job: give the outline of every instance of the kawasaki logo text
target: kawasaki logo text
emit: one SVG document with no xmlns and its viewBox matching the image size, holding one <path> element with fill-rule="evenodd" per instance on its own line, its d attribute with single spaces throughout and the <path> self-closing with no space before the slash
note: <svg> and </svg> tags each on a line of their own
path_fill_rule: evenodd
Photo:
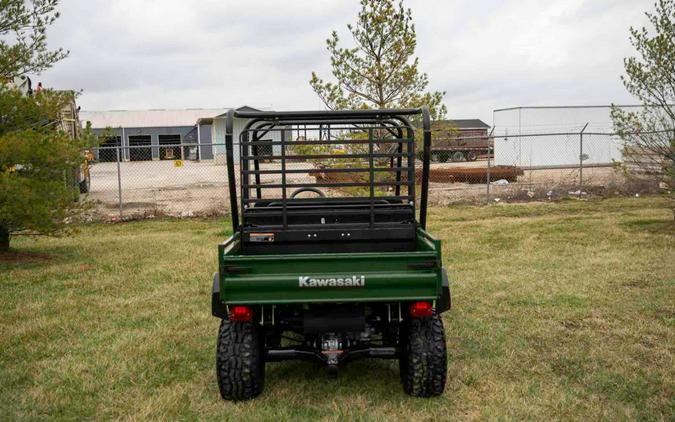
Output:
<svg viewBox="0 0 675 422">
<path fill-rule="evenodd" d="M 365 275 L 355 276 L 340 278 L 312 278 L 308 276 L 298 276 L 298 283 L 299 287 L 365 287 Z"/>
</svg>

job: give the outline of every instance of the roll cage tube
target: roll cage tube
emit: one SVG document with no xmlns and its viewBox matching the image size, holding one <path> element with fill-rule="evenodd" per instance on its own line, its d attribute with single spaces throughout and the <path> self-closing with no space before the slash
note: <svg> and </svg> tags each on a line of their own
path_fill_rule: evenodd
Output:
<svg viewBox="0 0 675 422">
<path fill-rule="evenodd" d="M 243 144 L 249 144 L 249 133 L 252 133 L 253 141 L 257 141 L 274 129 L 277 125 L 298 126 L 313 124 L 367 124 L 378 123 L 393 136 L 403 139 L 402 127 L 396 124 L 396 120 L 406 128 L 406 137 L 414 146 L 414 130 L 410 121 L 404 116 L 418 114 L 423 110 L 419 109 L 378 109 L 374 110 L 313 111 L 265 112 L 236 112 L 234 117 L 245 117 L 250 119 L 240 135 Z M 242 187 L 242 200 L 240 211 L 243 215 L 249 192 Z M 401 173 L 399 170 L 396 174 L 395 196 L 400 196 Z M 260 187 L 259 160 L 255 159 L 254 164 L 256 184 Z M 397 167 L 401 169 L 403 143 L 399 143 L 398 148 Z M 414 165 L 408 167 L 407 174 L 408 180 L 415 180 Z M 415 196 L 415 183 L 411 183 L 409 187 L 409 194 L 413 199 Z M 261 198 L 261 190 L 258 186 L 256 190 L 257 199 Z M 249 164 L 245 159 L 242 163 L 247 173 Z M 257 148 L 254 142 L 252 146 L 254 156 L 257 156 Z M 284 135 L 282 130 L 282 145 L 288 141 L 283 141 Z M 282 147 L 283 155 L 286 147 Z M 284 179 L 286 172 L 282 170 Z M 282 159 L 282 169 L 285 163 Z M 286 199 L 284 198 L 284 209 Z M 385 115 L 387 120 L 383 119 Z"/>
<path fill-rule="evenodd" d="M 233 233 L 236 233 L 239 228 L 238 205 L 236 190 L 236 182 L 234 170 L 233 143 L 233 126 L 234 110 L 230 109 L 227 114 L 226 121 L 226 132 L 225 136 L 226 150 L 226 158 L 230 204 Z"/>
<path fill-rule="evenodd" d="M 261 135 L 253 135 L 258 139 L 275 126 L 299 124 L 301 122 L 331 123 L 344 122 L 345 124 L 376 120 L 383 121 L 397 120 L 407 127 L 408 137 L 413 136 L 413 129 L 411 124 L 405 116 L 422 113 L 423 143 L 421 189 L 419 216 L 419 225 L 422 229 L 426 229 L 426 225 L 430 163 L 431 132 L 430 125 L 430 114 L 427 106 L 419 109 L 399 109 L 324 111 L 299 111 L 277 112 L 241 111 L 229 110 L 226 117 L 226 135 L 225 133 L 227 171 L 233 233 L 240 229 L 236 181 L 234 168 L 233 139 L 234 117 L 250 119 L 243 131 L 246 136 L 255 123 L 264 123 L 252 130 L 265 132 Z M 259 165 L 258 160 L 254 160 L 254 166 L 256 170 L 256 179 L 259 179 Z M 410 168 L 407 180 L 414 180 L 414 170 Z M 397 158 L 397 167 L 401 167 L 400 161 L 402 157 Z M 412 183 L 412 195 L 414 196 L 414 183 Z M 399 175 L 396 182 L 401 181 Z M 398 194 L 399 187 L 397 184 L 396 189 Z M 400 133 L 401 128 L 396 128 Z M 261 184 L 256 180 L 257 185 Z"/>
<path fill-rule="evenodd" d="M 422 229 L 426 230 L 426 216 L 427 212 L 428 190 L 430 163 L 431 132 L 430 125 L 430 114 L 427 107 L 424 107 L 420 110 L 422 111 L 424 136 L 423 145 L 423 158 L 422 179 L 420 205 L 420 220 L 419 222 Z"/>
</svg>

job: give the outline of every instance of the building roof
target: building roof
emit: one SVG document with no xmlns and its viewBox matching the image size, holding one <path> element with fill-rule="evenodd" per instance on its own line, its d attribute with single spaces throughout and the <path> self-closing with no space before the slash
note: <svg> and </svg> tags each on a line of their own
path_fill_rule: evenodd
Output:
<svg viewBox="0 0 675 422">
<path fill-rule="evenodd" d="M 451 124 L 459 129 L 486 129 L 491 127 L 479 119 L 450 119 L 448 120 L 443 120 L 443 121 Z"/>
<path fill-rule="evenodd" d="M 80 111 L 80 120 L 84 123 L 88 121 L 91 122 L 92 128 L 104 128 L 108 127 L 115 128 L 121 127 L 128 128 L 153 127 L 169 127 L 194 126 L 199 118 L 204 118 L 213 117 L 227 111 L 227 108 L 207 109 L 196 108 L 194 109 L 167 109 L 133 110 Z"/>
<path fill-rule="evenodd" d="M 245 105 L 234 110 L 236 111 L 255 112 L 268 111 L 272 111 L 272 109 L 267 107 L 261 108 L 255 108 Z M 227 111 L 217 116 L 214 117 L 218 118 L 226 118 L 228 109 Z"/>
<path fill-rule="evenodd" d="M 159 109 L 135 110 L 80 111 L 79 116 L 82 123 L 91 122 L 92 128 L 100 129 L 109 127 L 114 128 L 170 127 L 193 126 L 199 121 L 202 123 L 211 123 L 212 119 L 227 112 L 231 108 L 191 108 L 187 109 Z M 249 106 L 244 106 L 236 110 L 257 110 Z"/>
</svg>

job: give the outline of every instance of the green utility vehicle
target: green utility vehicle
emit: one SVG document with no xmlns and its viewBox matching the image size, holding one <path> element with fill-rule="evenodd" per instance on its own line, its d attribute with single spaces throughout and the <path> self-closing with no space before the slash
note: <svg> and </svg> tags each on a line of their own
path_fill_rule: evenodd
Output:
<svg viewBox="0 0 675 422">
<path fill-rule="evenodd" d="M 441 244 L 425 231 L 431 138 L 429 112 L 425 109 L 322 111 L 312 112 L 272 112 L 230 111 L 226 121 L 226 151 L 233 236 L 218 246 L 219 271 L 214 276 L 212 295 L 212 315 L 222 319 L 218 335 L 216 363 L 217 379 L 223 399 L 248 400 L 262 393 L 266 363 L 294 359 L 311 360 L 325 366 L 329 375 L 337 376 L 339 366 L 356 358 L 398 359 L 404 391 L 413 396 L 428 397 L 443 393 L 447 369 L 444 330 L 440 314 L 450 308 L 450 294 L 446 272 L 442 269 Z M 424 136 L 421 170 L 416 167 L 414 120 L 423 122 Z M 235 143 L 232 128 L 243 126 Z"/>
</svg>

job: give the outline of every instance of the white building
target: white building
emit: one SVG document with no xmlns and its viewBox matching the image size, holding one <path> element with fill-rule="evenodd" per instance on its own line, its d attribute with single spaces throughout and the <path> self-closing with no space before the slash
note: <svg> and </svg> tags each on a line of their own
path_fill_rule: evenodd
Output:
<svg viewBox="0 0 675 422">
<path fill-rule="evenodd" d="M 581 155 L 585 165 L 609 165 L 613 162 L 622 160 L 621 141 L 618 137 L 609 135 L 613 132 L 612 121 L 610 115 L 610 106 L 558 106 L 554 107 L 518 107 L 493 110 L 493 116 L 495 165 L 514 165 L 522 167 L 571 166 L 579 165 Z M 624 108 L 635 108 L 639 110 L 640 106 L 620 106 Z M 583 137 L 579 134 L 586 125 Z"/>
</svg>

